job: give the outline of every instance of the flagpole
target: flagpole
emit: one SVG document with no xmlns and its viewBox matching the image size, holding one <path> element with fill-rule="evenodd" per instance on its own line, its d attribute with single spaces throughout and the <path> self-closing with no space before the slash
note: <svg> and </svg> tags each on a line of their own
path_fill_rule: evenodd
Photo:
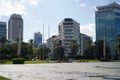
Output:
<svg viewBox="0 0 120 80">
<path fill-rule="evenodd" d="M 44 59 L 44 23 L 43 25 L 43 61 Z"/>
<path fill-rule="evenodd" d="M 48 39 L 50 36 L 50 25 L 48 23 Z"/>
<path fill-rule="evenodd" d="M 48 40 L 50 36 L 50 25 L 48 23 Z M 48 60 L 49 58 L 49 48 L 47 52 L 48 52 Z"/>
</svg>

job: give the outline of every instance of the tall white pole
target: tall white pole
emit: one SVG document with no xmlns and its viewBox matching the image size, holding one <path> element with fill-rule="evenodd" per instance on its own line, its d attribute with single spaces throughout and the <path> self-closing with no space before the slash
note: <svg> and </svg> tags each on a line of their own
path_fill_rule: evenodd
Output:
<svg viewBox="0 0 120 80">
<path fill-rule="evenodd" d="M 43 61 L 44 59 L 44 23 L 43 25 Z"/>
<path fill-rule="evenodd" d="M 18 48 L 17 52 L 18 58 L 20 57 L 21 53 L 21 27 L 19 25 L 19 37 L 18 41 L 19 39 L 18 44 Z"/>
<path fill-rule="evenodd" d="M 48 39 L 50 36 L 50 25 L 48 23 Z"/>
<path fill-rule="evenodd" d="M 50 36 L 50 25 L 48 23 L 48 40 Z M 49 54 L 49 51 L 48 52 Z"/>
<path fill-rule="evenodd" d="M 105 38 L 104 36 L 103 45 L 103 53 L 104 59 L 106 56 L 106 47 L 105 42 Z"/>
</svg>

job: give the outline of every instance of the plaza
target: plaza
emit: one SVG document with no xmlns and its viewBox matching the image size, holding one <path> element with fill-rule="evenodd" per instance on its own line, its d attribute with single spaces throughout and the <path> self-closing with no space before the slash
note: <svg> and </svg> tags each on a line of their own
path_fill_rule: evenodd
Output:
<svg viewBox="0 0 120 80">
<path fill-rule="evenodd" d="M 8 65 L 0 65 L 0 76 L 3 76 L 13 80 L 120 80 L 120 62 L 91 62 L 87 63 L 89 62 L 82 62 L 84 63 L 80 62 L 82 63 L 54 63 L 38 64 L 31 64 L 15 65 L 12 64 Z"/>
</svg>

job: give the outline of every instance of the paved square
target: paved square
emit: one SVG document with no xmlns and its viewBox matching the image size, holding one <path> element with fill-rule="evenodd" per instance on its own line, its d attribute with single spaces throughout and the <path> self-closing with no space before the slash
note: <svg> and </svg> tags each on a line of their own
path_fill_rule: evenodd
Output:
<svg viewBox="0 0 120 80">
<path fill-rule="evenodd" d="M 13 80 L 119 80 L 120 78 L 120 62 L 100 62 L 98 63 L 58 63 L 42 64 L 32 64 L 16 65 L 0 65 L 0 75 L 3 76 L 7 77 Z"/>
</svg>

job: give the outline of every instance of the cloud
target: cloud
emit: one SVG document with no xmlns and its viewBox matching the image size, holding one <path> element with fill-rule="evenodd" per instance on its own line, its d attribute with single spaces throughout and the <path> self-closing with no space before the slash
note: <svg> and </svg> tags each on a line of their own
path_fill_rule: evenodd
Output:
<svg viewBox="0 0 120 80">
<path fill-rule="evenodd" d="M 21 15 L 26 14 L 26 6 L 25 5 L 26 3 L 30 5 L 39 5 L 37 4 L 41 1 L 39 0 L 0 0 L 0 16 L 8 16 L 14 13 L 21 14 Z"/>
<path fill-rule="evenodd" d="M 86 3 L 82 2 L 79 0 L 72 0 L 75 2 L 80 4 L 80 7 L 85 7 L 86 5 Z"/>
<path fill-rule="evenodd" d="M 31 4 L 31 5 L 35 5 L 35 6 L 39 4 L 40 0 L 24 0 L 25 2 Z"/>
<path fill-rule="evenodd" d="M 97 10 L 96 6 L 91 7 L 96 11 L 97 11 Z"/>
<path fill-rule="evenodd" d="M 91 16 L 95 18 L 95 12 L 93 12 Z"/>
<path fill-rule="evenodd" d="M 75 2 L 79 2 L 79 0 L 74 0 Z"/>
<path fill-rule="evenodd" d="M 80 32 L 84 34 L 86 34 L 92 37 L 94 42 L 95 40 L 95 24 L 91 23 L 85 25 L 81 25 L 80 28 Z"/>
<path fill-rule="evenodd" d="M 16 0 L 0 0 L 0 16 L 8 16 L 13 13 L 25 14 L 25 6 L 20 3 Z"/>
<path fill-rule="evenodd" d="M 80 3 L 80 7 L 85 7 L 86 5 L 86 3 Z"/>
</svg>

